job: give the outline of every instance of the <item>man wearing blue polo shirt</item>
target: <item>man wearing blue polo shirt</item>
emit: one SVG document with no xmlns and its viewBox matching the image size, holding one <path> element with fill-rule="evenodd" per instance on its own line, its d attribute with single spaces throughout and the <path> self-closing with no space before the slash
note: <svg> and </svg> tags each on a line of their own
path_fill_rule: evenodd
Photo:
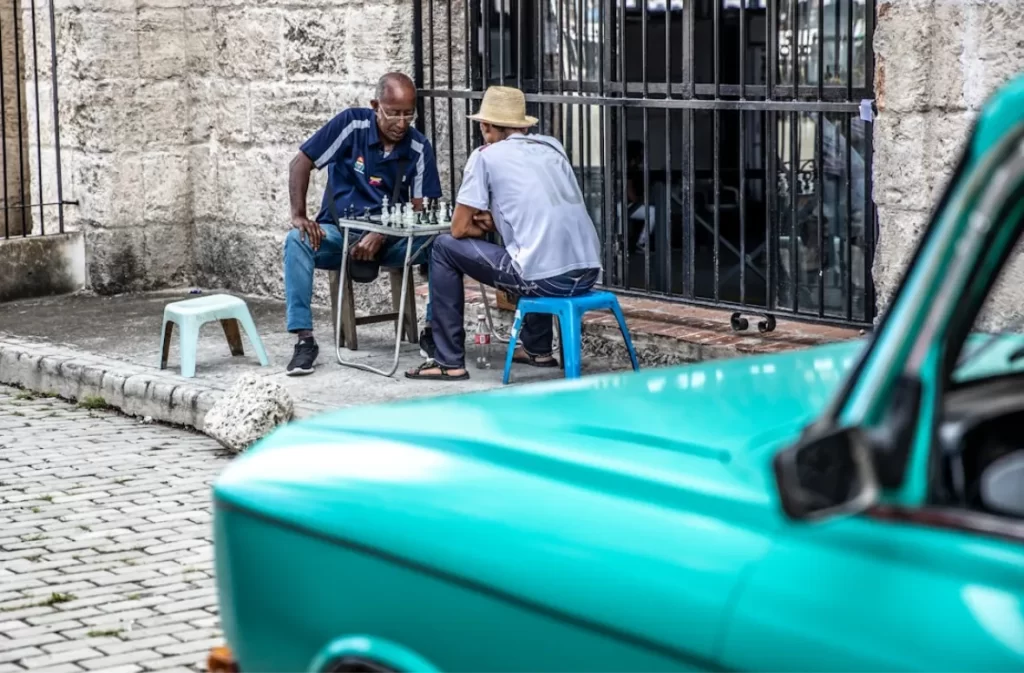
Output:
<svg viewBox="0 0 1024 673">
<path fill-rule="evenodd" d="M 351 212 L 361 217 L 367 207 L 371 213 L 380 213 L 383 199 L 396 203 L 395 195 L 407 196 L 415 210 L 422 210 L 424 198 L 440 198 L 442 194 L 433 149 L 425 136 L 411 126 L 415 118 L 416 88 L 411 79 L 402 73 L 388 73 L 379 80 L 370 108 L 349 108 L 338 114 L 304 143 L 290 165 L 289 186 L 292 229 L 285 240 L 284 268 L 288 331 L 297 334 L 298 341 L 287 369 L 289 375 L 312 374 L 319 350 L 313 335 L 311 309 L 314 269 L 340 269 L 343 241 L 341 231 L 333 222 L 328 200 L 332 198 L 339 218 Z M 373 233 L 353 232 L 349 233 L 350 253 L 357 260 L 374 260 L 386 267 L 400 267 L 404 262 L 406 240 Z M 315 222 L 306 217 L 306 198 L 311 170 L 315 168 L 329 170 L 329 181 Z M 414 241 L 414 264 L 426 263 L 430 257 L 429 245 L 422 239 Z M 428 357 L 433 357 L 433 339 L 428 327 L 421 336 L 421 351 Z M 429 326 L 431 310 L 428 300 L 426 320 Z"/>
</svg>

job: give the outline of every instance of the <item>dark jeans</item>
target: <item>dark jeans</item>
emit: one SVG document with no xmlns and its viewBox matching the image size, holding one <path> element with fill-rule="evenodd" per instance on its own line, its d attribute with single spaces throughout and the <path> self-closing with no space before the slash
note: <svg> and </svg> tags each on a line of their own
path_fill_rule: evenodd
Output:
<svg viewBox="0 0 1024 673">
<path fill-rule="evenodd" d="M 429 281 L 430 295 L 433 312 L 431 323 L 436 349 L 435 359 L 439 364 L 452 368 L 463 368 L 465 358 L 464 275 L 490 286 L 517 296 L 536 297 L 562 297 L 575 296 L 589 291 L 598 280 L 599 269 L 584 269 L 545 279 L 533 281 L 524 280 L 516 271 L 504 247 L 476 238 L 456 239 L 449 235 L 441 235 L 433 243 Z M 519 339 L 525 351 L 532 355 L 548 355 L 552 353 L 553 316 L 541 314 L 529 314 L 524 317 Z"/>
</svg>

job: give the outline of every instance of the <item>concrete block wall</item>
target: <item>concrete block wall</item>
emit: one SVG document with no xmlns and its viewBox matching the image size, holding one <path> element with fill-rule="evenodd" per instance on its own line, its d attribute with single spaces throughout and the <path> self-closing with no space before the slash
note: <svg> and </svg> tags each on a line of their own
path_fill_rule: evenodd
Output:
<svg viewBox="0 0 1024 673">
<path fill-rule="evenodd" d="M 874 126 L 874 196 L 879 216 L 880 232 L 873 269 L 880 310 L 884 307 L 896 288 L 921 233 L 948 180 L 979 111 L 994 90 L 1024 70 L 1024 4 L 1019 0 L 891 0 L 878 3 L 875 40 L 876 64 L 876 94 L 879 113 Z M 1024 312 L 1024 260 L 1018 255 L 1005 274 L 1000 290 L 990 302 L 984 321 L 990 326 L 1007 323 Z"/>
<path fill-rule="evenodd" d="M 391 69 L 413 73 L 412 0 L 314 0 L 300 4 L 272 0 L 245 7 L 216 0 L 193 0 L 185 12 L 188 37 L 187 83 L 190 108 L 191 159 L 197 282 L 205 286 L 227 286 L 239 291 L 277 297 L 283 297 L 282 246 L 290 225 L 287 166 L 301 143 L 346 106 L 368 106 L 378 77 Z M 308 211 L 311 218 L 318 212 L 326 175 L 315 170 L 309 191 Z M 317 300 L 327 303 L 327 274 L 317 274 Z"/>
<path fill-rule="evenodd" d="M 67 230 L 81 230 L 85 233 L 89 279 L 94 290 L 110 293 L 184 284 L 193 276 L 192 202 L 189 186 L 189 105 L 185 74 L 185 0 L 62 0 L 55 5 L 60 125 L 65 198 L 79 200 L 79 206 L 65 208 Z M 47 112 L 51 94 L 48 62 L 41 58 L 40 103 L 43 142 L 52 142 L 52 116 Z M 38 12 L 37 46 L 43 54 L 49 51 L 48 13 Z M 47 148 L 42 175 L 51 176 L 52 148 Z M 55 200 L 54 186 L 49 185 L 47 200 Z"/>
<path fill-rule="evenodd" d="M 287 165 L 302 141 L 345 106 L 368 105 L 377 77 L 391 68 L 412 73 L 412 0 L 314 0 L 304 3 L 276 0 L 250 4 L 217 0 L 62 0 L 55 4 L 65 199 L 79 199 L 80 206 L 67 209 L 68 230 L 85 230 L 90 280 L 94 290 L 109 293 L 187 284 L 222 285 L 240 291 L 282 297 L 281 247 L 289 226 Z M 42 138 L 51 131 L 49 65 L 41 60 Z M 317 209 L 325 177 L 316 173 L 310 190 L 309 211 Z M 48 52 L 48 15 L 36 17 L 41 32 L 36 43 Z M 326 302 L 326 279 L 321 279 L 317 291 Z"/>
</svg>

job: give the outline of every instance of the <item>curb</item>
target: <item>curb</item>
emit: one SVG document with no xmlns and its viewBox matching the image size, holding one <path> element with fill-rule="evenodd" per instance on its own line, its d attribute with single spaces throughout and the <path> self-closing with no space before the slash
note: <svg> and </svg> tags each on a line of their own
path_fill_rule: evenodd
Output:
<svg viewBox="0 0 1024 673">
<path fill-rule="evenodd" d="M 89 398 L 102 398 L 108 406 L 115 408 L 130 416 L 147 417 L 160 421 L 202 430 L 204 416 L 224 392 L 197 384 L 183 384 L 139 371 L 127 363 L 106 360 L 85 352 L 69 348 L 5 338 L 0 343 L 0 383 L 14 385 L 39 393 L 55 394 L 67 400 L 80 401 Z"/>
<path fill-rule="evenodd" d="M 69 347 L 17 338 L 4 335 L 0 337 L 0 383 L 17 386 L 37 393 L 54 394 L 71 401 L 80 401 L 90 398 L 102 398 L 106 405 L 128 415 L 196 429 L 202 432 L 206 414 L 226 391 L 221 389 L 190 382 L 183 382 L 179 377 L 154 375 L 150 370 Z M 294 420 L 308 417 L 324 411 L 329 407 L 296 402 Z"/>
</svg>

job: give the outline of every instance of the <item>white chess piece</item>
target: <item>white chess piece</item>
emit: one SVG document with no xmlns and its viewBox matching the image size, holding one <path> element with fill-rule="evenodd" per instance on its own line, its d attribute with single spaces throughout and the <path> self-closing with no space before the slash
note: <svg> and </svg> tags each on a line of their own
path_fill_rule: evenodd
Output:
<svg viewBox="0 0 1024 673">
<path fill-rule="evenodd" d="M 442 199 L 439 203 L 439 212 L 438 216 L 439 224 L 444 225 L 450 225 L 447 215 L 447 202 Z"/>
<path fill-rule="evenodd" d="M 390 215 L 389 210 L 389 200 L 387 196 L 384 196 L 382 202 L 381 220 L 383 225 L 386 226 L 389 224 Z"/>
<path fill-rule="evenodd" d="M 403 224 L 407 227 L 413 226 L 415 223 L 415 213 L 410 203 L 404 204 L 405 210 L 403 221 Z"/>
</svg>

